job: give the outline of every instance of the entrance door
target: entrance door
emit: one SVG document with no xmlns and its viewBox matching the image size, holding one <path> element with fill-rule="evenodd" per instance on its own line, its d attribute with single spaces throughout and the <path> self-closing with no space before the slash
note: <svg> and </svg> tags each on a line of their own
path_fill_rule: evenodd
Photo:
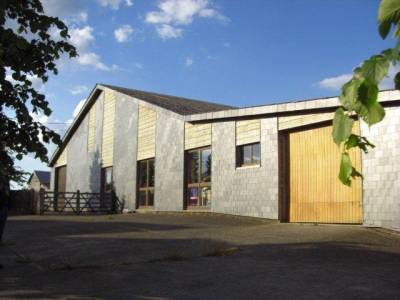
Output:
<svg viewBox="0 0 400 300">
<path fill-rule="evenodd" d="M 341 152 L 338 146 L 333 142 L 331 134 L 332 130 L 332 126 L 323 126 L 325 127 L 313 128 L 289 133 L 287 138 L 289 145 L 289 164 L 288 168 L 289 174 L 289 212 L 288 218 L 290 222 L 309 222 L 332 223 L 362 223 L 361 184 L 361 179 L 353 180 L 351 187 L 346 186 L 341 183 L 338 178 L 340 163 L 340 156 Z M 357 170 L 360 170 L 361 162 L 360 153 L 359 149 L 351 149 L 350 156 L 352 161 Z M 355 133 L 359 133 L 359 122 L 355 122 Z"/>
</svg>

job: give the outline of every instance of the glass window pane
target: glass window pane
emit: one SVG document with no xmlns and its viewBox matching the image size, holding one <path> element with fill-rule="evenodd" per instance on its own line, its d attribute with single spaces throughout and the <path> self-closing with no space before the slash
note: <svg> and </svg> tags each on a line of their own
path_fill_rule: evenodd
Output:
<svg viewBox="0 0 400 300">
<path fill-rule="evenodd" d="M 147 185 L 147 163 L 146 161 L 143 161 L 139 162 L 139 186 L 142 187 L 146 187 Z"/>
<path fill-rule="evenodd" d="M 250 164 L 252 160 L 251 155 L 251 146 L 249 145 L 245 145 L 247 146 L 243 146 L 243 164 Z"/>
<path fill-rule="evenodd" d="M 139 194 L 139 206 L 146 206 L 146 191 L 140 191 Z"/>
<path fill-rule="evenodd" d="M 148 186 L 152 187 L 154 186 L 154 182 L 155 170 L 154 159 L 150 159 L 152 160 L 149 160 L 149 181 Z"/>
<path fill-rule="evenodd" d="M 203 187 L 201 190 L 201 204 L 199 205 L 206 206 L 210 206 L 211 204 L 211 187 Z"/>
<path fill-rule="evenodd" d="M 258 143 L 253 145 L 253 163 L 260 163 L 260 143 Z"/>
<path fill-rule="evenodd" d="M 154 192 L 153 190 L 149 190 L 148 193 L 148 204 L 149 206 L 153 206 L 154 204 Z"/>
<path fill-rule="evenodd" d="M 199 152 L 195 151 L 197 152 L 190 152 L 188 155 L 188 182 L 191 183 L 197 183 L 199 180 L 198 176 L 199 168 Z"/>
<path fill-rule="evenodd" d="M 201 172 L 202 172 L 201 176 L 201 180 L 204 182 L 210 182 L 211 180 L 211 149 L 208 149 L 201 151 Z"/>
<path fill-rule="evenodd" d="M 190 206 L 197 206 L 198 204 L 199 197 L 198 192 L 198 188 L 188 188 L 188 194 L 187 205 Z"/>
</svg>

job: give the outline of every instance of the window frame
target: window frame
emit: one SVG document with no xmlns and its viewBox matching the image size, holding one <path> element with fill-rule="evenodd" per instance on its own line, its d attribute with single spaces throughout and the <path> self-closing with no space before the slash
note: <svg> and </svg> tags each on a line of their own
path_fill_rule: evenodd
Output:
<svg viewBox="0 0 400 300">
<path fill-rule="evenodd" d="M 154 207 L 154 188 L 155 180 L 153 180 L 153 184 L 152 186 L 148 185 L 150 184 L 150 162 L 153 162 L 154 170 L 154 178 L 155 176 L 155 158 L 147 158 L 149 159 L 145 159 L 138 161 L 137 162 L 137 193 L 136 192 L 137 198 L 137 208 L 150 208 Z M 146 185 L 144 186 L 140 186 L 140 167 L 139 167 L 141 163 L 146 163 Z M 140 200 L 140 194 L 141 192 L 145 192 L 146 196 L 145 197 L 145 205 L 141 205 Z M 153 201 L 151 205 L 149 205 L 150 201 L 149 200 L 149 194 L 152 193 L 153 195 Z"/>
<path fill-rule="evenodd" d="M 256 142 L 252 143 L 239 145 L 236 146 L 236 168 L 253 167 L 261 166 L 261 142 Z M 250 155 L 251 159 L 250 163 L 245 163 L 244 160 L 244 152 L 243 152 L 245 147 L 250 147 Z M 254 146 L 255 146 L 258 145 L 260 150 L 259 153 L 259 160 L 255 160 L 254 157 Z"/>
<path fill-rule="evenodd" d="M 210 150 L 211 162 L 212 166 L 212 148 L 209 146 L 204 147 L 187 150 L 185 154 L 185 174 L 186 178 L 185 191 L 186 191 L 185 196 L 185 209 L 209 209 L 212 201 L 212 187 L 211 189 L 212 174 L 211 167 L 210 172 L 209 181 L 203 181 L 202 172 L 202 155 L 203 151 Z M 197 178 L 198 178 L 197 182 L 189 182 L 191 172 L 190 168 L 190 154 L 195 152 L 199 153 L 198 154 L 198 163 Z M 197 189 L 197 195 L 198 199 L 197 201 L 197 205 L 190 205 L 189 198 L 190 190 L 194 188 Z M 202 196 L 203 192 L 203 188 L 209 188 L 211 194 L 209 202 L 207 205 L 202 205 L 203 203 Z"/>
</svg>

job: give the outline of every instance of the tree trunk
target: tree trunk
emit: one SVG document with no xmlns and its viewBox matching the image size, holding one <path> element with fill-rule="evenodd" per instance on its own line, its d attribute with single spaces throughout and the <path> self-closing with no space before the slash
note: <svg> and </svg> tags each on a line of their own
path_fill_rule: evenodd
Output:
<svg viewBox="0 0 400 300">
<path fill-rule="evenodd" d="M 0 209 L 0 241 L 1 243 L 3 239 L 3 235 L 7 219 L 8 215 L 8 209 L 7 205 L 3 205 L 5 206 Z"/>
</svg>

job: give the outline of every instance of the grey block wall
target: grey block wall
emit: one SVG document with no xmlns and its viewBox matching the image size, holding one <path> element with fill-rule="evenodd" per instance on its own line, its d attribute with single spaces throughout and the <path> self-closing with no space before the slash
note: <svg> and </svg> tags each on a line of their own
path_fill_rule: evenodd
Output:
<svg viewBox="0 0 400 300">
<path fill-rule="evenodd" d="M 235 122 L 233 121 L 214 123 L 212 129 L 212 205 L 211 210 L 215 212 L 256 217 L 261 217 L 273 219 L 278 219 L 278 169 L 277 118 L 261 119 L 261 167 L 236 168 L 235 141 Z"/>
<path fill-rule="evenodd" d="M 89 182 L 90 164 L 87 149 L 88 116 L 87 115 L 75 132 L 68 144 L 67 159 L 67 168 L 66 191 L 75 191 L 79 189 L 81 192 L 85 192 L 89 190 Z"/>
<path fill-rule="evenodd" d="M 161 113 L 157 110 L 156 133 L 156 146 L 155 169 L 155 210 L 162 211 L 181 211 L 183 208 L 183 193 L 184 171 L 184 123 L 182 119 L 178 119 L 175 114 L 164 111 Z"/>
<path fill-rule="evenodd" d="M 394 107 L 392 108 L 386 108 L 386 116 L 382 122 L 375 125 L 370 128 L 361 122 L 361 134 L 371 139 L 369 140 L 377 146 L 367 154 L 362 154 L 362 169 L 364 177 L 363 184 L 363 205 L 364 225 L 381 226 L 396 229 L 400 229 L 400 107 Z"/>
<path fill-rule="evenodd" d="M 134 211 L 136 206 L 136 168 L 137 164 L 136 160 L 137 156 L 137 141 L 138 107 L 137 103 L 132 98 L 128 98 L 118 94 L 116 104 L 114 140 L 113 177 L 115 191 L 118 199 L 124 203 L 124 211 Z"/>
</svg>

